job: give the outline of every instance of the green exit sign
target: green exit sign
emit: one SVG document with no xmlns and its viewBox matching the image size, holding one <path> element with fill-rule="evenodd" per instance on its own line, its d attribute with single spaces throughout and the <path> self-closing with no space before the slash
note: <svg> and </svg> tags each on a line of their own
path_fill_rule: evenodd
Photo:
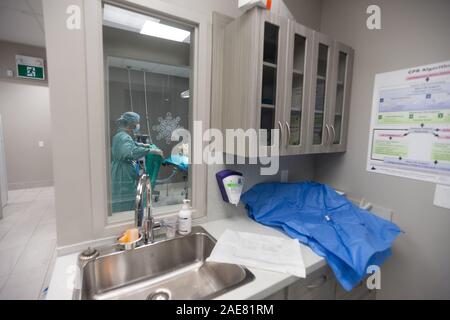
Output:
<svg viewBox="0 0 450 320">
<path fill-rule="evenodd" d="M 24 78 L 41 80 L 45 80 L 44 60 L 40 58 L 30 57 L 26 56 L 16 55 L 17 77 Z"/>
</svg>

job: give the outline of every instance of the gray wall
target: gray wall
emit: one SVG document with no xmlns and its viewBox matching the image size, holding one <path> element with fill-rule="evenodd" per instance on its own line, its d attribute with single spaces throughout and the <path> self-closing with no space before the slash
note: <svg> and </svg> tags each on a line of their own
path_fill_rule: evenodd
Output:
<svg viewBox="0 0 450 320">
<path fill-rule="evenodd" d="M 53 184 L 50 118 L 49 95 L 47 75 L 45 80 L 37 80 L 16 78 L 16 65 L 15 58 L 16 54 L 38 57 L 46 59 L 46 52 L 45 48 L 19 44 L 11 42 L 0 41 L 0 113 L 3 118 L 8 182 L 8 189 L 15 189 L 48 186 Z M 6 76 L 6 70 L 14 70 L 14 78 Z M 44 141 L 44 148 L 38 147 L 38 141 Z"/>
<path fill-rule="evenodd" d="M 8 82 L 0 79 L 0 113 L 3 119 L 7 170 L 8 188 L 13 189 L 30 188 L 44 186 L 53 185 L 52 162 L 51 133 L 50 124 L 49 89 L 45 86 L 40 86 L 16 82 Z M 43 141 L 45 146 L 41 148 L 38 146 L 38 141 Z"/>
<path fill-rule="evenodd" d="M 321 15 L 322 5 L 322 0 L 283 0 L 286 6 L 296 21 L 306 26 L 315 30 L 320 30 Z"/>
<path fill-rule="evenodd" d="M 46 64 L 46 52 L 45 48 L 27 45 L 20 44 L 12 42 L 2 41 L 0 39 L 0 80 L 5 80 L 13 82 L 22 83 L 26 83 L 34 85 L 48 86 L 48 78 Z M 44 59 L 44 63 L 46 75 L 45 80 L 34 80 L 30 79 L 16 78 L 16 63 L 15 56 L 17 55 L 22 55 L 36 57 Z M 9 77 L 5 74 L 7 70 L 12 70 L 14 73 L 14 77 Z"/>
<path fill-rule="evenodd" d="M 450 298 L 450 256 L 449 252 L 450 236 L 450 211 L 432 205 L 435 184 L 365 172 L 368 142 L 372 94 L 375 74 L 450 59 L 450 2 L 446 0 L 423 1 L 419 0 L 385 0 L 381 1 L 351 0 L 324 0 L 323 5 L 321 31 L 347 43 L 355 49 L 355 57 L 351 106 L 348 150 L 346 154 L 330 156 L 317 156 L 316 179 L 348 192 L 358 198 L 364 197 L 375 203 L 394 210 L 394 220 L 406 233 L 395 242 L 392 257 L 382 269 L 382 289 L 378 296 L 382 299 L 417 299 Z M 381 7 L 382 17 L 382 30 L 371 31 L 366 28 L 366 7 L 371 4 L 377 4 Z"/>
</svg>

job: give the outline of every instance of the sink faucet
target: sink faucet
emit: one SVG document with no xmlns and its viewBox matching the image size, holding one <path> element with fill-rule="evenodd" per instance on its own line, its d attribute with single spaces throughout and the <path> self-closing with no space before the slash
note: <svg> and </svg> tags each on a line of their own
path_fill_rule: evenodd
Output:
<svg viewBox="0 0 450 320">
<path fill-rule="evenodd" d="M 154 232 L 155 224 L 152 212 L 151 202 L 152 196 L 152 190 L 150 178 L 147 174 L 143 174 L 139 179 L 137 187 L 136 199 L 135 206 L 135 226 L 143 233 L 145 244 L 152 243 L 154 242 Z M 139 219 L 139 206 L 143 198 L 144 192 L 144 188 L 146 191 L 146 206 L 144 214 L 142 218 L 143 219 Z"/>
</svg>

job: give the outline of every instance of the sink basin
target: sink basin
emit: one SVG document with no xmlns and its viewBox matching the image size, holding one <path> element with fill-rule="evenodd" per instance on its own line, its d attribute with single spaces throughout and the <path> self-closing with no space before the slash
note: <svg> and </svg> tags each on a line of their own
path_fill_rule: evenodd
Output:
<svg viewBox="0 0 450 320">
<path fill-rule="evenodd" d="M 74 298 L 85 300 L 126 299 L 140 300 L 199 299 L 211 299 L 253 280 L 253 274 L 244 267 L 232 264 L 206 262 L 216 242 L 214 238 L 201 227 L 194 227 L 189 235 L 142 246 L 129 251 L 114 252 L 102 255 L 84 265 L 81 271 L 81 289 L 75 293 Z"/>
</svg>

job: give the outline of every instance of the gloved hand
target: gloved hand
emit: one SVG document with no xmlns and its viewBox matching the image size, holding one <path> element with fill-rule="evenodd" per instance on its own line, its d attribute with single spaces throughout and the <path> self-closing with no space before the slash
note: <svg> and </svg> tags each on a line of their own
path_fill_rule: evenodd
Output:
<svg viewBox="0 0 450 320">
<path fill-rule="evenodd" d="M 159 155 L 162 157 L 163 157 L 163 151 L 159 149 L 155 148 L 156 149 L 150 149 L 150 152 L 148 153 Z"/>
</svg>

